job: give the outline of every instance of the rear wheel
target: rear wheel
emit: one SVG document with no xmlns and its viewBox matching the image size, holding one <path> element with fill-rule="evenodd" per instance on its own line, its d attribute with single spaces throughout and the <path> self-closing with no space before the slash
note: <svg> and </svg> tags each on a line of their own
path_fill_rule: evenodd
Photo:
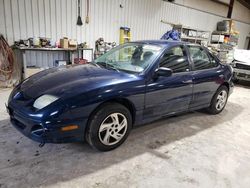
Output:
<svg viewBox="0 0 250 188">
<path fill-rule="evenodd" d="M 128 109 L 122 105 L 121 105 L 117 103 L 109 103 L 104 105 L 91 117 L 86 135 L 86 138 L 89 144 L 94 148 L 101 151 L 108 151 L 116 148 L 122 144 L 126 139 L 131 129 L 132 125 L 132 118 L 130 113 Z"/>
<path fill-rule="evenodd" d="M 227 102 L 228 96 L 228 88 L 224 85 L 220 87 L 217 91 L 212 99 L 210 106 L 208 109 L 208 112 L 212 114 L 217 114 L 221 112 L 225 107 Z"/>
</svg>

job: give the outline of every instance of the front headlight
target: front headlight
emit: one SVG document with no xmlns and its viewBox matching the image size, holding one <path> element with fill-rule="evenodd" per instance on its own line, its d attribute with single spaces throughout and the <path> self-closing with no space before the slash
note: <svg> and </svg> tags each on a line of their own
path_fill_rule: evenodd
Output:
<svg viewBox="0 0 250 188">
<path fill-rule="evenodd" d="M 58 99 L 58 97 L 50 95 L 42 95 L 42 96 L 35 100 L 34 105 L 33 103 L 33 107 L 38 108 L 36 109 L 41 109 L 47 106 L 52 103 Z"/>
</svg>

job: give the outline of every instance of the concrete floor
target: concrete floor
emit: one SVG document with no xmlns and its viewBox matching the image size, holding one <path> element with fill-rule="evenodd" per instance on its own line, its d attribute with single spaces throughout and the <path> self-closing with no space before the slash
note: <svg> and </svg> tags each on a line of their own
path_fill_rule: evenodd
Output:
<svg viewBox="0 0 250 188">
<path fill-rule="evenodd" d="M 76 143 L 55 145 L 57 144 L 46 144 L 43 148 L 39 148 L 37 143 L 30 140 L 23 136 L 11 126 L 4 108 L 4 104 L 9 94 L 10 90 L 0 90 L 0 187 L 77 187 L 93 187 L 97 188 L 104 187 L 116 188 L 129 187 L 141 187 L 145 188 L 160 187 L 168 188 L 187 187 L 216 187 L 220 188 L 227 187 L 234 187 L 249 188 L 250 184 L 250 86 L 236 86 L 234 92 L 229 99 L 226 109 L 221 114 L 214 116 L 199 112 L 190 113 L 179 116 L 166 119 L 134 129 L 131 133 L 127 141 L 119 148 L 113 151 L 104 153 L 97 152 L 93 150 L 86 144 Z"/>
</svg>

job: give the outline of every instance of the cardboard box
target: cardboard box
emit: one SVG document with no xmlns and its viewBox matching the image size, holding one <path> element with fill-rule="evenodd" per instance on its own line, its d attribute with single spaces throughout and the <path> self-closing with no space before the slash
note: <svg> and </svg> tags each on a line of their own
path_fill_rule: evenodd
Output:
<svg viewBox="0 0 250 188">
<path fill-rule="evenodd" d="M 77 47 L 77 41 L 72 39 L 70 39 L 69 42 L 69 48 L 76 49 Z"/>
<path fill-rule="evenodd" d="M 59 67 L 57 66 L 66 66 L 67 65 L 67 61 L 65 60 L 55 60 L 55 64 L 54 62 L 55 66 Z"/>
<path fill-rule="evenodd" d="M 64 37 L 63 39 L 60 39 L 60 47 L 66 49 L 68 49 L 68 45 L 69 41 L 68 38 Z"/>
<path fill-rule="evenodd" d="M 221 35 L 213 34 L 211 38 L 211 41 L 214 42 L 224 42 L 224 35 Z"/>
</svg>

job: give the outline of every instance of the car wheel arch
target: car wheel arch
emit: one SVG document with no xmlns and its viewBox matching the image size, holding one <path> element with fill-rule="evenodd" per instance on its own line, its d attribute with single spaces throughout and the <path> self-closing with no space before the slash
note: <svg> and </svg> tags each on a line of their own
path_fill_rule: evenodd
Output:
<svg viewBox="0 0 250 188">
<path fill-rule="evenodd" d="M 211 99 L 210 104 L 211 106 L 211 102 L 213 98 L 216 94 L 216 93 L 222 86 L 226 86 L 229 92 L 230 88 L 230 86 L 228 82 L 224 82 L 220 85 L 219 86 L 213 95 Z"/>
<path fill-rule="evenodd" d="M 226 86 L 229 92 L 230 88 L 230 86 L 228 82 L 223 82 L 225 83 L 222 83 L 218 89 L 222 86 Z"/>
<path fill-rule="evenodd" d="M 97 111 L 106 105 L 109 104 L 115 103 L 120 104 L 124 106 L 130 111 L 132 118 L 132 125 L 134 124 L 135 118 L 135 114 L 136 112 L 134 104 L 129 100 L 125 98 L 112 98 L 114 99 L 110 99 L 103 102 L 98 105 L 90 114 L 88 118 L 86 129 L 87 130 L 90 124 L 90 122 L 92 118 L 96 113 Z"/>
<path fill-rule="evenodd" d="M 229 87 L 230 87 L 228 83 L 226 82 L 225 82 L 219 86 L 212 98 L 209 106 L 207 109 L 207 110 L 209 113 L 215 115 L 213 114 L 217 114 L 221 112 L 224 108 L 226 104 L 228 97 Z M 216 102 L 218 98 L 217 98 L 219 94 L 223 91 L 223 87 L 225 92 L 226 89 L 228 91 L 226 91 L 227 93 L 226 98 L 227 96 L 224 106 L 223 105 L 222 109 L 217 109 L 217 110 L 216 112 L 215 106 L 217 102 Z"/>
</svg>

